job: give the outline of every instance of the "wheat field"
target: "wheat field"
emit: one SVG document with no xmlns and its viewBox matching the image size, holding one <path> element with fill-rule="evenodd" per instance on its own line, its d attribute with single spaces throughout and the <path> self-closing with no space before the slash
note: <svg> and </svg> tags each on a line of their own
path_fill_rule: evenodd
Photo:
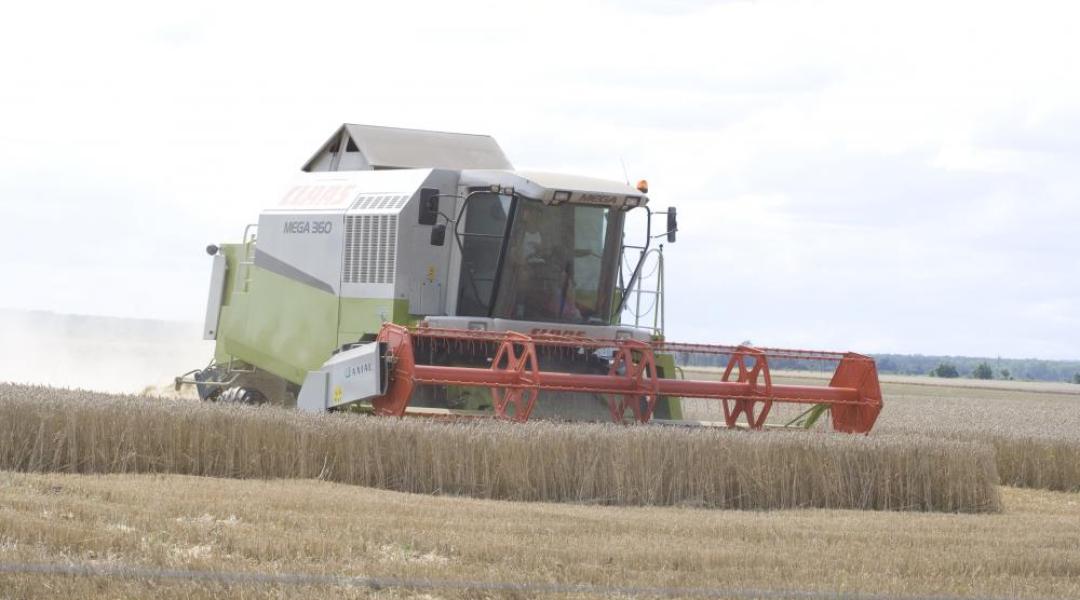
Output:
<svg viewBox="0 0 1080 600">
<path fill-rule="evenodd" d="M 1062 383 L 931 379 L 926 377 L 883 375 L 881 381 L 885 406 L 870 436 L 924 436 L 985 444 L 993 448 L 1002 483 L 1006 485 L 1065 491 L 1080 491 L 1080 385 Z M 781 383 L 824 385 L 828 381 L 826 373 L 779 372 L 773 379 Z M 688 417 L 707 420 L 720 419 L 720 405 L 707 401 L 689 401 Z M 688 375 L 707 378 L 720 376 L 715 369 L 687 370 Z"/>
<path fill-rule="evenodd" d="M 994 448 L 1002 484 L 1065 491 L 1080 491 L 1080 385 L 1019 382 L 986 382 L 976 388 L 971 381 L 956 384 L 951 381 L 929 385 L 904 379 L 893 381 L 886 379 L 884 386 L 890 410 L 883 412 L 876 433 L 887 435 L 928 435 L 988 443 Z"/>
<path fill-rule="evenodd" d="M 313 478 L 391 490 L 508 500 L 623 505 L 676 505 L 742 509 L 835 508 L 961 512 L 992 512 L 1000 509 L 997 472 L 991 447 L 975 442 L 914 436 L 854 436 L 819 433 L 742 432 L 704 428 L 646 427 L 538 422 L 514 425 L 488 421 L 444 423 L 419 419 L 392 419 L 343 414 L 313 415 L 266 407 L 230 406 L 15 385 L 0 385 L 0 470 L 79 473 L 167 473 L 239 478 Z"/>
</svg>

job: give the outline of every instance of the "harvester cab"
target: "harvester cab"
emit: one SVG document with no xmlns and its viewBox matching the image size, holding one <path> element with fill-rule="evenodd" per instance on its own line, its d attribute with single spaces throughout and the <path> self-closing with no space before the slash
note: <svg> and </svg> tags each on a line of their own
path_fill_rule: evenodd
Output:
<svg viewBox="0 0 1080 600">
<path fill-rule="evenodd" d="M 853 354 L 809 353 L 794 358 L 840 362 L 831 386 L 805 389 L 771 384 L 767 352 L 756 348 L 667 344 L 659 328 L 622 324 L 623 306 L 634 293 L 641 297 L 641 268 L 654 237 L 674 241 L 677 227 L 675 208 L 665 211 L 664 231 L 654 234 L 647 186 L 559 174 L 515 171 L 492 137 L 345 124 L 312 156 L 280 199 L 261 213 L 257 225 L 249 225 L 240 243 L 209 247 L 213 264 L 204 338 L 216 340 L 215 359 L 207 368 L 186 373 L 176 383 L 195 383 L 203 400 L 277 404 L 318 411 L 361 407 L 386 416 L 418 412 L 493 416 L 521 421 L 534 416 L 559 419 L 680 419 L 682 397 L 720 400 L 726 424 L 762 427 L 774 400 L 831 408 L 834 428 L 851 431 L 868 431 L 881 405 L 872 359 Z M 728 366 L 720 382 L 676 380 L 676 352 L 724 354 Z M 624 238 L 625 217 L 632 209 L 646 213 L 643 245 L 630 246 Z M 662 303 L 662 285 L 652 293 Z"/>
</svg>

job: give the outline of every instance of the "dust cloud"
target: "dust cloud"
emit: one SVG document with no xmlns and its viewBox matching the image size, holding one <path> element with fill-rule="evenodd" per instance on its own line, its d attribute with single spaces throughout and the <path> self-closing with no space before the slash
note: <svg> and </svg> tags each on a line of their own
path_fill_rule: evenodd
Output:
<svg viewBox="0 0 1080 600">
<path fill-rule="evenodd" d="M 202 340 L 201 324 L 180 322 L 60 314 L 49 312 L 0 309 L 0 382 L 30 383 L 111 392 L 139 393 L 146 391 L 165 394 L 172 391 L 172 377 L 192 369 L 204 367 L 212 357 L 213 343 Z"/>
</svg>

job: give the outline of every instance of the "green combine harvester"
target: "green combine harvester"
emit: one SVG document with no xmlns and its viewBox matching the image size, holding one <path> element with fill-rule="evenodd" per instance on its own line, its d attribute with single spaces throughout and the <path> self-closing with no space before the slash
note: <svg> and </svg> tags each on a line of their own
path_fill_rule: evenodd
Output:
<svg viewBox="0 0 1080 600">
<path fill-rule="evenodd" d="M 651 211 L 644 180 L 635 187 L 620 182 L 562 174 L 516 171 L 492 137 L 347 124 L 339 128 L 306 163 L 289 188 L 245 228 L 240 242 L 208 246 L 212 267 L 204 337 L 217 342 L 211 365 L 177 377 L 177 386 L 194 383 L 202 400 L 254 404 L 269 403 L 311 411 L 364 410 L 384 415 L 431 414 L 497 417 L 521 421 L 533 417 L 564 420 L 681 420 L 681 397 L 721 400 L 729 427 L 745 415 L 745 426 L 762 427 L 773 401 L 831 407 L 834 428 L 852 431 L 868 430 L 881 407 L 873 361 L 861 355 L 670 343 L 663 339 L 662 247 L 652 244 L 658 237 L 675 242 L 676 210 Z M 769 355 L 840 362 L 829 388 L 772 385 L 768 367 Z M 725 354 L 729 366 L 720 381 L 676 380 L 675 353 Z M 650 327 L 622 323 L 628 301 L 639 307 L 644 296 L 654 308 Z M 640 245 L 626 245 L 623 226 L 630 210 L 644 212 Z M 644 289 L 643 266 L 651 260 L 661 273 Z M 664 228 L 652 231 L 658 215 Z"/>
</svg>

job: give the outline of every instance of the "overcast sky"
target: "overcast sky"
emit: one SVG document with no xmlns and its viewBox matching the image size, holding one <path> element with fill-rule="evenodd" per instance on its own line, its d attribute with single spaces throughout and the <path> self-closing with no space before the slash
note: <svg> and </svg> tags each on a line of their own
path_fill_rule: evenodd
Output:
<svg viewBox="0 0 1080 600">
<path fill-rule="evenodd" d="M 510 2 L 296 2 L 290 8 L 202 3 L 23 2 L 6 8 L 0 24 L 0 269 L 3 279 L 0 307 L 197 321 L 203 317 L 209 262 L 202 249 L 209 242 L 234 241 L 337 125 L 350 122 L 492 134 L 518 168 L 564 171 L 616 179 L 648 177 L 654 207 L 679 207 L 680 241 L 667 248 L 668 335 L 671 339 L 884 352 L 1080 359 L 1080 65 L 1080 15 L 1071 3 L 694 1 L 548 2 L 528 6 Z"/>
</svg>

